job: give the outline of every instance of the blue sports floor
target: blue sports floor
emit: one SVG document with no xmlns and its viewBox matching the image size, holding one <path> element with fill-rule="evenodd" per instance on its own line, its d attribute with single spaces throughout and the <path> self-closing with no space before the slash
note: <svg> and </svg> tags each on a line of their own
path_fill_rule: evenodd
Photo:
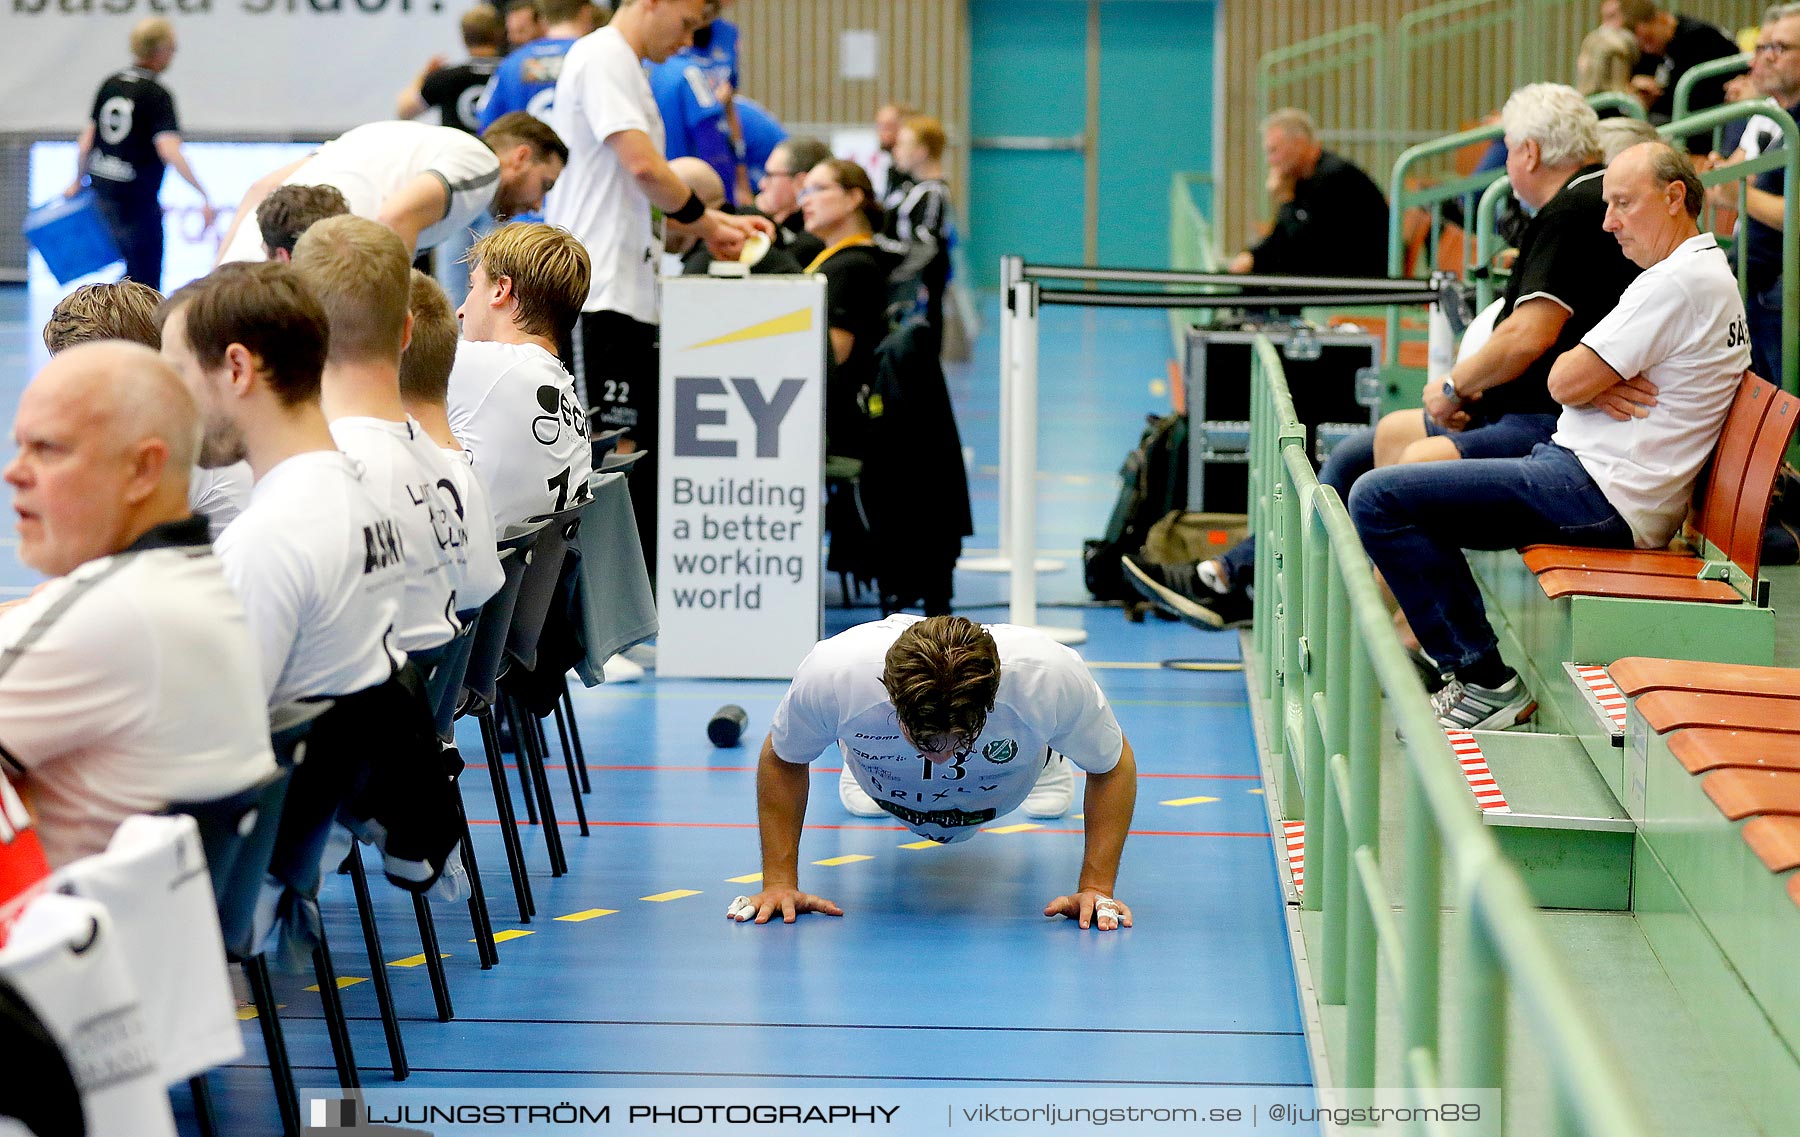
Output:
<svg viewBox="0 0 1800 1137">
<path fill-rule="evenodd" d="M 1047 309 L 1043 318 L 1040 544 L 1071 566 L 1040 581 L 1043 621 L 1087 628 L 1085 654 L 1134 746 L 1144 776 L 1117 892 L 1134 909 L 1136 927 L 1104 935 L 1040 916 L 1045 902 L 1073 888 L 1083 841 L 1075 819 L 923 850 L 899 827 L 848 816 L 836 801 L 837 764 L 820 759 L 802 849 L 803 887 L 841 902 L 847 915 L 759 927 L 727 922 L 726 904 L 758 887 L 729 880 L 759 871 L 753 784 L 754 754 L 784 687 L 776 682 L 655 681 L 576 691 L 574 698 L 592 772 L 591 837 L 576 834 L 560 765 L 551 771 L 572 871 L 552 880 L 539 832 L 523 830 L 540 915 L 518 924 L 487 777 L 473 764 L 463 782 L 497 932 L 510 936 L 493 971 L 480 971 L 463 905 L 436 908 L 457 1018 L 438 1023 L 424 967 L 389 965 L 415 1086 L 666 1087 L 982 1086 L 1003 1087 L 1291 1087 L 1305 1101 L 1311 1081 L 1241 673 L 1170 671 L 1156 664 L 1171 657 L 1237 660 L 1237 637 L 1156 621 L 1130 625 L 1118 608 L 1087 607 L 1075 549 L 1099 532 L 1116 491 L 1115 470 L 1151 411 L 1166 408 L 1167 325 L 1162 314 Z M 978 550 L 993 548 L 997 520 L 996 311 L 990 301 L 975 361 L 951 368 L 951 389 L 973 461 Z M 323 904 L 341 978 L 352 1031 L 365 1085 L 392 1084 L 347 879 L 328 880 Z M 257 1031 L 246 1023 L 247 1060 L 212 1076 L 226 1134 L 275 1133 L 275 1113 Z M 311 977 L 276 976 L 288 1041 L 303 1087 L 336 1082 Z M 37 337 L 46 300 L 0 289 L 0 408 L 8 412 L 43 353 Z M 420 951 L 409 903 L 375 879 L 389 960 Z M 957 607 L 975 619 L 1004 620 L 1005 578 L 962 574 L 957 579 Z M 752 723 L 744 748 L 714 750 L 703 731 L 712 710 L 731 701 L 746 707 Z M 6 556 L 0 586 L 13 595 L 32 584 L 31 573 Z M 873 609 L 831 610 L 828 631 L 879 616 Z M 472 728 L 460 741 L 472 763 L 482 752 Z M 813 863 L 849 855 L 865 858 L 825 868 Z"/>
</svg>

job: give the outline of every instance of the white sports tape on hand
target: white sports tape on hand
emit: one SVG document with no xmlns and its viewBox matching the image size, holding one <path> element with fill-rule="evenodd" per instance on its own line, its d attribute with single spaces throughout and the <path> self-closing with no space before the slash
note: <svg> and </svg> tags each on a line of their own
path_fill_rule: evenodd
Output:
<svg viewBox="0 0 1800 1137">
<path fill-rule="evenodd" d="M 1094 916 L 1096 922 L 1102 918 L 1109 916 L 1116 921 L 1120 920 L 1122 916 L 1122 907 L 1115 899 L 1108 897 L 1100 897 L 1095 901 Z"/>
<path fill-rule="evenodd" d="M 739 895 L 733 900 L 728 908 L 728 918 L 739 920 L 752 917 L 756 914 L 757 908 L 748 897 Z"/>
</svg>

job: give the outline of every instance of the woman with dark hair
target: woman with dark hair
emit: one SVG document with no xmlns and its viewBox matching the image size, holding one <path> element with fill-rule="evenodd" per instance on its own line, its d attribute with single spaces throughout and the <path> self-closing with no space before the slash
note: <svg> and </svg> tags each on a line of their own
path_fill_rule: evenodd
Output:
<svg viewBox="0 0 1800 1137">
<path fill-rule="evenodd" d="M 875 350 L 886 334 L 887 284 L 891 258 L 874 246 L 874 235 L 881 227 L 882 211 L 866 173 L 856 163 L 831 158 L 810 169 L 798 196 L 807 230 L 824 242 L 825 248 L 804 269 L 826 276 L 830 350 L 826 391 L 827 454 L 836 457 L 861 458 L 865 434 L 858 399 L 875 379 Z"/>
</svg>

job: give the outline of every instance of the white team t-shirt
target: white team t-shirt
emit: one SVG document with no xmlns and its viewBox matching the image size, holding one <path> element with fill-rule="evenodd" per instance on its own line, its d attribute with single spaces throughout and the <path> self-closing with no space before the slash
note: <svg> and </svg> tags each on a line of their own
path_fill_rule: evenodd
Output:
<svg viewBox="0 0 1800 1137">
<path fill-rule="evenodd" d="M 194 467 L 190 475 L 189 506 L 192 512 L 207 521 L 210 536 L 216 541 L 225 528 L 242 512 L 248 503 L 254 478 L 248 463 L 242 461 L 222 467 L 212 468 Z"/>
<path fill-rule="evenodd" d="M 500 565 L 493 511 L 484 483 L 470 463 L 468 452 L 444 448 L 440 451 L 446 458 L 454 501 L 467 533 L 467 565 L 463 585 L 458 594 L 458 610 L 465 613 L 477 610 L 500 589 L 504 582 L 504 571 Z"/>
<path fill-rule="evenodd" d="M 1657 402 L 1646 417 L 1621 422 L 1590 406 L 1563 408 L 1553 441 L 1574 452 L 1612 505 L 1629 524 L 1638 548 L 1661 548 L 1669 542 L 1685 518 L 1694 481 L 1713 449 L 1750 357 L 1745 310 L 1727 260 L 1711 234 L 1703 233 L 1682 243 L 1667 258 L 1645 270 L 1623 293 L 1618 303 L 1581 341 L 1625 379 L 1642 375 L 1658 387 Z"/>
<path fill-rule="evenodd" d="M 657 268 L 662 247 L 662 222 L 634 178 L 605 140 L 630 129 L 648 134 L 659 154 L 664 153 L 667 135 L 642 62 L 617 29 L 608 26 L 581 38 L 568 50 L 558 79 L 549 122 L 570 150 L 566 168 L 545 202 L 545 220 L 572 232 L 588 250 L 592 263 L 591 285 L 584 311 L 618 311 L 642 323 L 658 322 Z"/>
<path fill-rule="evenodd" d="M 1021 804 L 1032 789 L 1052 747 L 1091 774 L 1113 770 L 1122 754 L 1123 734 L 1105 698 L 1076 653 L 1034 629 L 1004 624 L 986 625 L 999 648 L 1001 677 L 995 705 L 967 758 L 941 765 L 930 764 L 904 736 L 882 681 L 886 653 L 903 629 L 921 617 L 897 615 L 850 629 L 818 644 L 803 661 L 772 719 L 772 746 L 784 761 L 809 764 L 836 741 L 857 782 L 876 803 L 921 836 L 944 844 L 959 841 Z"/>
<path fill-rule="evenodd" d="M 156 1054 L 162 1041 L 153 1034 L 125 955 L 129 951 L 106 908 L 94 900 L 48 892 L 29 904 L 0 956 L 0 972 L 26 999 L 62 1050 L 80 1094 L 86 1132 L 97 1137 L 126 1134 L 136 1137 L 175 1137 L 177 1132 Z"/>
<path fill-rule="evenodd" d="M 129 814 L 161 811 L 172 801 L 211 799 L 241 790 L 273 770 L 266 702 L 256 650 L 244 614 L 196 520 L 153 528 L 136 550 L 94 560 L 49 583 L 0 619 L 0 762 L 25 781 L 47 857 L 54 867 L 104 849 L 118 824 Z"/>
<path fill-rule="evenodd" d="M 569 372 L 542 346 L 463 341 L 459 343 L 448 389 L 449 424 L 488 491 L 497 531 L 504 539 L 530 527 L 526 520 L 566 509 L 584 494 L 592 464 L 587 419 Z"/>
<path fill-rule="evenodd" d="M 398 521 L 407 564 L 406 583 L 400 605 L 398 648 L 408 653 L 425 651 L 448 642 L 462 627 L 455 614 L 463 608 L 457 594 L 463 584 L 467 563 L 467 529 L 444 486 L 453 483 L 448 461 L 413 418 L 402 422 L 349 415 L 331 421 L 330 430 L 339 448 L 362 465 L 364 483 L 377 506 L 387 509 Z"/>
<path fill-rule="evenodd" d="M 392 507 L 378 506 L 363 483 L 359 466 L 342 452 L 331 450 L 296 454 L 270 469 L 255 486 L 248 507 L 214 543 L 227 579 L 242 602 L 259 649 L 263 682 L 271 707 L 309 697 L 350 695 L 383 682 L 405 660 L 394 645 L 408 569 L 401 526 Z"/>
<path fill-rule="evenodd" d="M 330 185 L 341 191 L 353 215 L 378 221 L 382 204 L 407 183 L 429 173 L 442 182 L 448 197 L 446 215 L 420 233 L 416 251 L 422 252 L 467 229 L 492 203 L 499 187 L 500 163 L 493 151 L 477 137 L 459 129 L 409 121 L 385 121 L 358 126 L 325 145 L 283 181 L 288 185 Z M 261 233 L 254 217 L 245 217 L 220 261 L 264 261 Z"/>
</svg>

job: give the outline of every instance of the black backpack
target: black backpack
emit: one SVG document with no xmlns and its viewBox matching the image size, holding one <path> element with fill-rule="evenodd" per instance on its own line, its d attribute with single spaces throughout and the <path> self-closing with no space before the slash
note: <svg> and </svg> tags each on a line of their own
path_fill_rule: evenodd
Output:
<svg viewBox="0 0 1800 1137">
<path fill-rule="evenodd" d="M 1095 599 L 1106 601 L 1135 598 L 1136 592 L 1125 582 L 1120 558 L 1141 549 L 1152 525 L 1171 511 L 1185 510 L 1187 503 L 1187 419 L 1179 414 L 1160 416 L 1149 415 L 1138 445 L 1128 454 L 1120 470 L 1122 486 L 1102 537 L 1084 542 L 1084 581 Z"/>
</svg>

